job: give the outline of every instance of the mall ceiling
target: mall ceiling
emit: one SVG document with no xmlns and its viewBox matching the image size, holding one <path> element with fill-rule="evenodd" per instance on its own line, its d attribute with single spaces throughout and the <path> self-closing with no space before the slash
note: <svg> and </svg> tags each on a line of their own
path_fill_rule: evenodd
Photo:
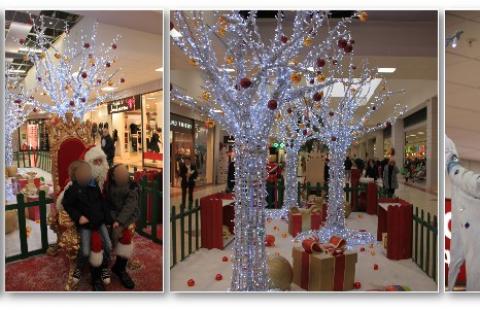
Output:
<svg viewBox="0 0 480 310">
<path fill-rule="evenodd" d="M 447 135 L 455 142 L 461 158 L 478 161 L 480 161 L 480 146 L 478 142 L 480 137 L 480 127 L 479 123 L 480 115 L 480 79 L 478 75 L 480 71 L 480 11 L 452 11 L 445 14 L 445 34 L 447 37 L 452 35 L 459 30 L 463 30 L 464 32 L 456 48 L 450 47 L 446 48 L 445 66 L 445 74 L 446 78 L 445 85 L 445 123 Z"/>
<path fill-rule="evenodd" d="M 398 69 L 392 74 L 385 74 L 389 84 L 389 88 L 393 90 L 407 90 L 405 95 L 391 98 L 392 104 L 381 109 L 371 120 L 372 124 L 382 121 L 391 113 L 393 104 L 398 102 L 406 105 L 411 109 L 423 103 L 428 99 L 437 94 L 438 83 L 437 78 L 438 69 L 437 50 L 438 43 L 437 38 L 437 11 L 368 11 L 369 19 L 367 23 L 355 21 L 351 27 L 356 43 L 355 49 L 356 61 L 361 64 L 366 58 L 372 67 L 393 67 Z M 199 96 L 201 92 L 200 87 L 202 80 L 199 74 L 187 61 L 184 55 L 177 47 L 173 45 L 170 58 L 172 71 L 171 80 L 176 86 L 184 89 L 194 96 Z M 259 27 L 263 38 L 273 35 L 273 18 L 268 15 L 259 22 Z"/>
<path fill-rule="evenodd" d="M 133 88 L 139 88 L 143 85 L 155 82 L 159 89 L 162 88 L 163 72 L 155 70 L 163 67 L 163 13 L 159 11 L 68 11 L 64 12 L 54 11 L 32 11 L 32 15 L 48 14 L 53 16 L 57 19 L 69 20 L 72 27 L 72 34 L 78 27 L 90 32 L 94 23 L 98 21 L 97 34 L 97 42 L 109 43 L 118 33 L 122 37 L 118 43 L 119 47 L 116 51 L 117 59 L 116 64 L 121 70 L 121 75 L 126 79 L 126 83 L 118 86 L 114 91 L 120 93 Z M 13 38 L 18 38 L 17 34 L 8 35 L 12 22 L 6 22 L 6 53 L 17 54 L 15 62 L 22 58 L 20 47 L 14 42 Z M 28 28 L 28 13 L 16 11 L 11 13 L 7 18 L 12 21 L 23 22 L 23 28 Z M 63 33 L 60 21 L 56 21 L 51 31 L 53 43 Z M 30 72 L 24 73 L 26 88 L 32 88 L 36 83 L 31 69 Z M 31 65 L 25 66 L 26 70 L 30 69 Z M 60 39 L 54 44 L 60 44 Z"/>
</svg>

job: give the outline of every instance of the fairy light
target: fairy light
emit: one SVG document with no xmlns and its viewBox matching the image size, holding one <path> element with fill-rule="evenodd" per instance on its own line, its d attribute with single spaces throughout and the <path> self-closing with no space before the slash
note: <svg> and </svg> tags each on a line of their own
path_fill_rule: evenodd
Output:
<svg viewBox="0 0 480 310">
<path fill-rule="evenodd" d="M 34 65 L 36 83 L 35 92 L 41 92 L 45 97 L 40 102 L 40 107 L 42 111 L 56 114 L 62 118 L 68 113 L 73 113 L 74 117 L 82 118 L 88 112 L 96 108 L 99 104 L 112 98 L 112 94 L 103 92 L 102 88 L 115 86 L 125 82 L 125 78 L 115 78 L 120 69 L 115 68 L 116 57 L 114 56 L 120 36 L 114 37 L 110 44 L 97 43 L 97 29 L 98 23 L 93 24 L 92 33 L 85 33 L 83 29 L 80 30 L 79 38 L 73 38 L 66 22 L 63 38 L 63 45 L 61 49 L 51 42 L 45 31 L 47 27 L 42 14 L 37 21 L 31 17 L 34 35 L 32 38 L 18 40 L 26 52 L 26 56 Z"/>
<path fill-rule="evenodd" d="M 176 11 L 170 27 L 181 34 L 171 38 L 188 58 L 190 63 L 200 71 L 204 80 L 202 97 L 197 99 L 183 94 L 173 86 L 171 92 L 172 99 L 196 109 L 213 119 L 236 138 L 234 148 L 236 158 L 235 173 L 235 234 L 231 291 L 260 291 L 269 289 L 264 241 L 265 237 L 266 197 L 265 185 L 268 150 L 268 141 L 275 119 L 275 112 L 287 104 L 300 104 L 299 98 L 318 96 L 321 91 L 335 82 L 334 75 L 324 69 L 325 65 L 332 57 L 329 53 L 341 38 L 349 37 L 348 26 L 353 18 L 365 16 L 358 12 L 351 17 L 340 20 L 335 27 L 328 30 L 327 40 L 321 42 L 318 37 L 319 29 L 328 24 L 328 12 L 300 11 L 295 13 L 290 36 L 283 29 L 284 13 L 277 14 L 273 39 L 266 41 L 262 40 L 256 21 L 256 12 L 252 12 L 245 18 L 235 11 L 212 12 L 208 17 L 202 11 Z M 352 42 L 347 42 L 344 52 L 335 55 L 339 60 L 352 51 Z"/>
</svg>

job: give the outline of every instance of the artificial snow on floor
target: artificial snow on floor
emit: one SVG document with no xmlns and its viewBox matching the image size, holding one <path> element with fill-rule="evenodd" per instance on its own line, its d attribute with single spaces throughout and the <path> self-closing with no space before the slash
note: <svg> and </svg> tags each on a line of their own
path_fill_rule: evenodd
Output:
<svg viewBox="0 0 480 310">
<path fill-rule="evenodd" d="M 25 223 L 28 231 L 30 228 L 30 233 L 27 238 L 28 250 L 31 251 L 37 250 L 41 248 L 41 241 L 40 224 L 27 218 Z M 5 253 L 6 257 L 10 257 L 16 255 L 21 254 L 20 243 L 20 235 L 18 229 L 10 233 L 5 235 Z M 49 244 L 53 244 L 57 242 L 57 237 L 55 233 L 48 227 L 48 240 Z"/>
<path fill-rule="evenodd" d="M 366 246 L 366 252 L 358 252 L 358 261 L 356 267 L 355 281 L 361 282 L 361 290 L 381 290 L 390 285 L 400 285 L 408 287 L 413 291 L 437 291 L 437 284 L 430 278 L 410 259 L 396 261 L 387 259 L 381 243 L 377 243 L 373 248 Z M 232 254 L 232 243 L 224 250 L 215 249 L 209 250 L 202 248 L 171 269 L 171 276 L 170 283 L 172 291 L 225 291 L 229 290 L 232 272 L 230 262 L 223 262 L 222 258 L 226 256 L 230 258 Z M 268 233 L 275 236 L 275 247 L 267 247 L 267 253 L 271 255 L 281 255 L 292 263 L 291 255 L 293 243 L 292 238 L 288 233 L 288 224 L 283 220 L 274 220 L 266 224 Z M 364 229 L 376 235 L 377 216 L 353 212 L 346 221 L 348 227 L 355 229 Z M 300 287 L 292 284 L 291 291 L 303 291 Z M 187 285 L 188 279 L 192 279 L 196 282 L 192 288 Z M 217 282 L 215 278 L 218 273 L 223 274 L 223 280 Z M 374 263 L 379 266 L 378 270 L 373 270 Z"/>
</svg>

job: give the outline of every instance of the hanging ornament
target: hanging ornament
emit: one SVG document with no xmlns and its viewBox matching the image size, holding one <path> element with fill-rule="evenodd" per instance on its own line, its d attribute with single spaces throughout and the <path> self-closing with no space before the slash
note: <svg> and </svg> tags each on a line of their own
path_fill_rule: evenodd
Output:
<svg viewBox="0 0 480 310">
<path fill-rule="evenodd" d="M 70 106 L 73 107 L 75 106 L 75 102 L 72 100 L 70 100 L 69 103 Z"/>
<path fill-rule="evenodd" d="M 125 79 L 123 78 L 121 78 L 120 81 L 120 83 L 125 83 Z"/>
<path fill-rule="evenodd" d="M 234 57 L 232 55 L 228 55 L 226 58 L 226 64 L 230 65 L 234 63 Z"/>
<path fill-rule="evenodd" d="M 113 50 L 117 49 L 117 44 L 113 43 L 111 46 Z"/>
<path fill-rule="evenodd" d="M 302 77 L 301 73 L 297 72 L 293 72 L 290 77 L 290 80 L 295 84 L 299 84 L 301 82 L 302 78 Z"/>
<path fill-rule="evenodd" d="M 316 76 L 316 80 L 319 82 L 324 82 L 326 80 L 326 76 L 323 74 L 321 73 Z"/>
<path fill-rule="evenodd" d="M 347 46 L 348 42 L 346 39 L 342 38 L 339 39 L 337 44 L 340 49 L 344 49 Z"/>
<path fill-rule="evenodd" d="M 321 58 L 318 58 L 316 61 L 316 65 L 321 68 L 325 66 L 326 64 L 326 63 L 325 59 Z"/>
<path fill-rule="evenodd" d="M 267 103 L 269 109 L 272 110 L 278 109 L 277 108 L 277 100 L 273 99 L 272 99 L 268 101 L 268 105 Z"/>
<path fill-rule="evenodd" d="M 282 35 L 280 39 L 280 41 L 284 44 L 286 44 L 288 41 L 288 37 L 284 35 Z"/>
<path fill-rule="evenodd" d="M 204 91 L 203 90 L 202 95 L 203 100 L 207 101 L 211 100 L 212 97 L 210 92 L 206 91 Z"/>
<path fill-rule="evenodd" d="M 90 48 L 90 43 L 86 42 L 85 42 L 83 46 L 83 47 L 87 49 Z"/>
<path fill-rule="evenodd" d="M 322 100 L 324 93 L 323 91 L 319 91 L 321 92 L 316 92 L 313 96 L 312 98 L 313 100 L 318 102 L 318 101 Z"/>
<path fill-rule="evenodd" d="M 240 86 L 245 89 L 250 87 L 252 84 L 252 82 L 249 78 L 245 77 L 240 80 Z"/>
<path fill-rule="evenodd" d="M 344 51 L 347 53 L 351 53 L 353 50 L 353 45 L 351 44 L 346 44 L 345 48 L 344 46 Z"/>
<path fill-rule="evenodd" d="M 112 67 L 111 66 L 111 63 L 110 62 L 106 62 L 105 66 L 108 68 Z"/>
<path fill-rule="evenodd" d="M 57 51 L 54 55 L 54 56 L 56 59 L 60 59 L 61 57 L 61 56 Z"/>
<path fill-rule="evenodd" d="M 195 59 L 189 58 L 188 63 L 193 66 L 197 66 L 197 61 Z"/>
<path fill-rule="evenodd" d="M 365 11 L 361 11 L 358 15 L 359 20 L 362 22 L 366 22 L 368 19 L 368 13 Z"/>
<path fill-rule="evenodd" d="M 81 75 L 82 78 L 85 79 L 87 78 L 87 73 L 86 72 L 82 72 Z"/>
<path fill-rule="evenodd" d="M 308 36 L 304 38 L 303 44 L 305 47 L 309 47 L 312 46 L 313 42 L 313 39 L 309 36 Z"/>
</svg>

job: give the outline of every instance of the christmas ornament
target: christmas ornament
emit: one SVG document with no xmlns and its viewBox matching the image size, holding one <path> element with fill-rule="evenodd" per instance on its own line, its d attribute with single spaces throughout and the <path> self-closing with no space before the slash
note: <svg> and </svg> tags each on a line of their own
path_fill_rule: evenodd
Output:
<svg viewBox="0 0 480 310">
<path fill-rule="evenodd" d="M 361 287 L 361 282 L 357 281 L 355 282 L 354 283 L 354 288 L 356 289 L 360 289 Z"/>
<path fill-rule="evenodd" d="M 217 275 L 216 273 L 215 279 L 216 281 L 220 281 L 223 280 L 223 275 L 219 273 Z"/>
<path fill-rule="evenodd" d="M 223 256 L 222 259 L 223 262 L 228 262 L 228 257 L 227 256 Z"/>
<path fill-rule="evenodd" d="M 270 110 L 274 110 L 277 109 L 278 104 L 276 103 L 278 102 L 274 99 L 272 99 L 268 101 L 268 107 Z"/>
<path fill-rule="evenodd" d="M 251 80 L 250 79 L 245 77 L 240 80 L 240 86 L 243 88 L 249 88 L 252 84 Z"/>
<path fill-rule="evenodd" d="M 277 255 L 268 257 L 268 273 L 271 283 L 272 288 L 284 291 L 290 289 L 291 284 L 293 280 L 293 271 L 289 261 L 278 253 L 275 254 Z"/>
<path fill-rule="evenodd" d="M 196 284 L 195 283 L 194 279 L 190 279 L 187 281 L 187 285 L 190 287 L 192 287 Z"/>
</svg>

